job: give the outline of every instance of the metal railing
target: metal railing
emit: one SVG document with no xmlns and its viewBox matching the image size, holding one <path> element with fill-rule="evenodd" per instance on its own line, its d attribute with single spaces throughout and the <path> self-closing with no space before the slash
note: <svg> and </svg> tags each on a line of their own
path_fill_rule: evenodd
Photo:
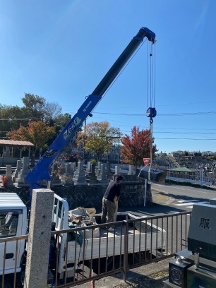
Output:
<svg viewBox="0 0 216 288">
<path fill-rule="evenodd" d="M 1 274 L 0 283 L 0 287 L 4 288 L 11 287 L 15 288 L 20 287 L 21 287 L 22 277 L 22 268 L 20 264 L 22 255 L 23 257 L 23 255 L 25 244 L 26 240 L 27 242 L 28 235 L 24 235 L 20 236 L 12 237 L 0 239 L 0 253 L 2 257 L 2 260 L 0 260 L 0 276 Z"/>
<path fill-rule="evenodd" d="M 111 275 L 122 272 L 122 277 L 126 282 L 127 271 L 134 267 L 148 264 L 154 261 L 158 261 L 172 256 L 177 252 L 187 247 L 187 238 L 191 212 L 185 212 L 171 214 L 138 218 L 131 213 L 125 214 L 131 219 L 110 223 L 79 227 L 70 229 L 51 232 L 51 245 L 53 248 L 53 262 L 50 267 L 53 277 L 53 288 L 70 287 Z M 23 236 L 0 239 L 0 248 L 3 254 L 3 261 L 0 267 L 2 274 L 1 284 L 3 288 L 5 283 L 10 280 L 10 287 L 17 288 L 18 284 L 17 276 L 20 272 L 20 258 L 23 251 L 23 241 L 27 240 L 28 235 Z M 9 268 L 7 256 L 10 252 L 9 243 L 13 243 L 14 251 L 13 265 Z M 9 271 L 11 267 L 12 274 L 8 274 Z M 109 231 L 111 226 L 114 231 Z"/>
<path fill-rule="evenodd" d="M 187 248 L 187 237 L 191 212 L 184 212 L 165 215 L 155 216 L 130 219 L 116 222 L 64 230 L 52 232 L 55 239 L 56 239 L 57 255 L 55 271 L 55 287 L 70 287 L 107 276 L 122 272 L 124 281 L 126 281 L 127 271 L 132 268 L 139 266 L 148 264 L 154 261 L 158 261 L 172 256 L 179 251 Z M 63 256 L 59 249 L 64 237 L 66 237 L 66 244 Z M 64 266 L 58 257 L 62 257 L 64 263 L 68 264 Z M 114 231 L 108 231 L 111 226 Z M 64 275 L 60 275 L 62 270 L 64 270 Z M 134 217 L 130 213 L 128 217 Z M 83 238 L 83 242 L 79 241 Z"/>
</svg>

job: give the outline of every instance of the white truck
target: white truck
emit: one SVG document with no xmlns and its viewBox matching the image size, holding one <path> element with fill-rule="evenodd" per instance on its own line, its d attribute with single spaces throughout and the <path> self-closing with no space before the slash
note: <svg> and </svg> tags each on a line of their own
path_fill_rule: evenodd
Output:
<svg viewBox="0 0 216 288">
<path fill-rule="evenodd" d="M 55 243 L 58 254 L 56 258 L 58 263 L 53 265 L 57 268 L 58 280 L 64 279 L 66 271 L 68 277 L 73 277 L 77 265 L 91 259 L 99 259 L 117 256 L 124 254 L 125 236 L 125 231 L 122 227 L 122 221 L 115 222 L 115 232 L 109 232 L 108 229 L 100 229 L 102 225 L 88 226 L 85 224 L 90 220 L 86 218 L 77 225 L 79 232 L 76 237 L 70 237 L 70 233 L 65 233 L 61 230 L 69 229 L 71 222 L 68 216 L 71 212 L 69 209 L 68 202 L 54 193 L 54 200 L 52 221 L 55 226 L 56 235 L 61 231 L 58 239 Z M 16 193 L 0 193 L 0 259 L 4 259 L 0 263 L 0 275 L 5 278 L 3 280 L 5 288 L 13 287 L 14 277 L 16 274 L 16 287 L 22 287 L 21 278 L 24 254 L 26 247 L 26 237 L 21 235 L 26 235 L 26 229 L 28 224 L 27 209 L 23 202 Z M 134 226 L 130 225 L 127 234 L 127 245 L 128 253 L 142 252 L 148 250 L 154 252 L 160 247 L 165 246 L 166 231 L 147 222 L 145 223 L 148 227 L 144 232 L 138 230 L 142 225 L 138 223 Z M 137 218 L 134 215 L 125 213 L 125 219 Z M 71 234 L 76 235 L 76 229 L 71 228 Z M 2 277 L 0 280 L 0 288 L 2 283 Z M 54 236 L 55 241 L 58 237 Z M 8 239 L 11 240 L 5 244 Z M 119 213 L 121 217 L 124 215 Z"/>
<path fill-rule="evenodd" d="M 0 287 L 2 287 L 2 282 L 4 282 L 4 288 L 14 287 L 10 285 L 14 282 L 14 275 L 20 276 L 20 281 L 17 282 L 21 282 L 21 259 L 23 254 L 25 250 L 25 246 L 26 242 L 25 238 L 18 241 L 9 241 L 5 242 L 5 240 L 9 240 L 16 236 L 26 235 L 27 223 L 27 208 L 19 197 L 16 193 L 0 193 L 0 259 L 2 259 L 0 262 L 0 273 L 1 277 L 0 282 Z"/>
</svg>

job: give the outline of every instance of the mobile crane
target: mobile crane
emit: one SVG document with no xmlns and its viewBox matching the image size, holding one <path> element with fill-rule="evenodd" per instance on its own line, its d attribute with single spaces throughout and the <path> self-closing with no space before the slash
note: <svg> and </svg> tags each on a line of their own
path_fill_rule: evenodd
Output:
<svg viewBox="0 0 216 288">
<path fill-rule="evenodd" d="M 51 176 L 49 173 L 49 168 L 61 152 L 70 139 L 74 136 L 78 129 L 89 115 L 101 99 L 103 95 L 112 83 L 116 77 L 136 50 L 140 45 L 145 37 L 151 42 L 155 44 L 155 35 L 152 31 L 147 28 L 141 28 L 122 53 L 107 73 L 94 90 L 86 99 L 76 113 L 57 137 L 51 145 L 47 150 L 42 156 L 39 161 L 26 177 L 26 181 L 30 184 L 30 191 L 36 188 L 40 188 L 39 181 L 44 180 L 48 181 L 50 184 Z M 30 196 L 31 198 L 31 191 Z"/>
</svg>

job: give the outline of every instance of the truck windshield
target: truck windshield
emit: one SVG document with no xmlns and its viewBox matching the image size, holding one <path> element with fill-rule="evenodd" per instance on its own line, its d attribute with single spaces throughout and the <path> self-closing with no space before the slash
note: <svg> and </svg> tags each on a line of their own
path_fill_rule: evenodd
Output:
<svg viewBox="0 0 216 288">
<path fill-rule="evenodd" d="M 16 236 L 18 221 L 18 214 L 17 212 L 9 211 L 0 211 L 0 238 L 4 238 L 7 237 Z"/>
</svg>

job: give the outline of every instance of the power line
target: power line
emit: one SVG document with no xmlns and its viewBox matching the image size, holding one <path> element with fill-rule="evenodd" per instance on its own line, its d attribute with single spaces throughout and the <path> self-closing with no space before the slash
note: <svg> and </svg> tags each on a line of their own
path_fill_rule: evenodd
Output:
<svg viewBox="0 0 216 288">
<path fill-rule="evenodd" d="M 205 112 L 195 112 L 181 113 L 177 113 L 161 114 L 157 114 L 157 116 L 189 116 L 194 115 L 192 116 L 207 115 L 215 115 L 216 113 L 216 111 L 209 111 Z M 94 114 L 112 115 L 121 116 L 146 116 L 146 114 L 142 113 L 119 113 L 103 112 L 94 112 Z"/>
<path fill-rule="evenodd" d="M 158 134 L 193 134 L 191 132 L 175 132 L 169 131 L 170 132 L 159 131 L 161 132 L 154 131 L 154 133 Z M 193 133 L 194 134 L 200 134 L 205 135 L 203 134 L 208 135 L 209 135 L 209 132 L 197 132 Z M 211 131 L 211 134 L 216 134 L 216 133 L 212 133 Z"/>
<path fill-rule="evenodd" d="M 41 118 L 32 117 L 30 118 L 12 118 L 8 117 L 10 118 L 1 118 L 0 121 L 27 121 L 36 120 L 40 120 Z"/>
<path fill-rule="evenodd" d="M 165 139 L 170 140 L 181 140 L 179 139 L 184 140 L 194 140 L 203 141 L 201 140 L 206 141 L 216 141 L 216 139 L 212 138 L 207 139 L 209 138 L 176 138 L 172 137 L 168 138 L 170 137 L 166 138 L 158 138 L 157 136 L 156 140 L 159 139 L 167 140 Z"/>
<path fill-rule="evenodd" d="M 181 129 L 190 131 L 193 130 L 200 130 L 198 131 L 205 130 L 210 130 L 208 131 L 216 130 L 216 128 L 187 128 L 183 127 L 179 128 L 178 127 L 166 128 L 163 127 L 163 129 L 167 129 L 166 130 L 170 129 L 179 130 L 177 129 L 181 130 Z M 155 129 L 160 129 L 162 128 L 155 127 Z"/>
<path fill-rule="evenodd" d="M 121 106 L 109 107 L 105 106 L 107 107 L 100 107 L 100 109 L 113 109 L 111 110 L 118 109 L 137 109 L 137 106 L 131 106 L 127 107 L 129 106 L 124 107 L 126 106 Z M 162 105 L 160 104 L 156 106 L 158 107 L 175 106 L 175 107 L 178 106 L 178 107 L 181 106 L 185 106 L 185 104 L 181 103 L 175 103 L 171 104 L 162 104 Z M 201 101 L 199 102 L 191 102 L 187 103 L 187 105 L 204 104 L 206 104 L 206 101 Z M 72 112 L 73 115 L 76 111 L 70 110 L 69 110 L 63 110 L 66 112 Z M 208 101 L 208 103 L 215 103 L 216 101 Z"/>
</svg>

